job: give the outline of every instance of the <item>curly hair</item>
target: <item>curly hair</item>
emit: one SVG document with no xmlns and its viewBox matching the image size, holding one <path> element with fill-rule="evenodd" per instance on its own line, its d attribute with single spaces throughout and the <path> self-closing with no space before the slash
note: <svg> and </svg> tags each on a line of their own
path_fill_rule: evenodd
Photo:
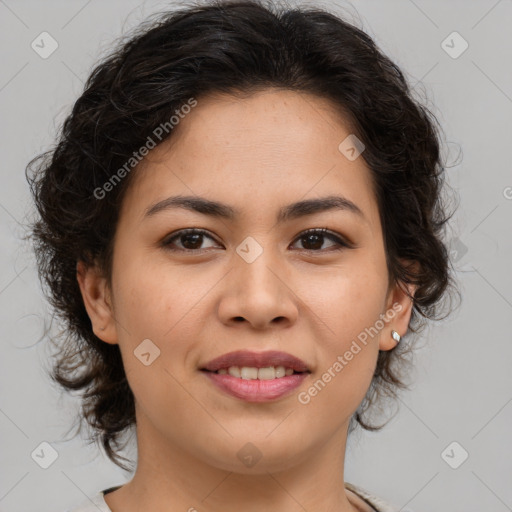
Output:
<svg viewBox="0 0 512 512">
<path fill-rule="evenodd" d="M 156 20 L 149 18 L 117 43 L 117 47 L 94 68 L 59 133 L 55 147 L 28 162 L 26 174 L 39 216 L 30 226 L 41 283 L 56 316 L 64 321 L 65 330 L 51 340 L 59 349 L 50 377 L 68 391 L 83 389 L 79 424 L 86 422 L 112 462 L 125 469 L 118 452 L 121 435 L 136 423 L 134 397 L 127 381 L 118 345 L 106 344 L 93 333 L 76 278 L 78 261 L 98 265 L 110 279 L 113 242 L 121 204 L 137 167 L 100 199 L 97 192 L 170 116 L 192 97 L 197 98 L 216 92 L 242 96 L 272 87 L 301 92 L 328 99 L 342 114 L 349 127 L 365 145 L 363 156 L 372 174 L 382 226 L 390 282 L 416 284 L 409 329 L 416 334 L 428 319 L 439 319 L 447 292 L 453 287 L 448 250 L 442 238 L 449 216 L 443 195 L 444 169 L 440 152 L 440 125 L 428 108 L 417 101 L 402 71 L 379 50 L 369 35 L 352 24 L 320 8 L 284 7 L 262 0 L 220 1 L 157 14 Z M 382 396 L 396 397 L 398 388 L 405 388 L 402 372 L 412 345 L 402 342 L 392 351 L 380 351 L 369 391 L 351 421 L 370 431 L 383 427 L 370 424 L 364 415 Z M 417 262 L 418 266 L 404 265 L 403 260 Z M 173 136 L 170 129 L 159 142 Z"/>
</svg>

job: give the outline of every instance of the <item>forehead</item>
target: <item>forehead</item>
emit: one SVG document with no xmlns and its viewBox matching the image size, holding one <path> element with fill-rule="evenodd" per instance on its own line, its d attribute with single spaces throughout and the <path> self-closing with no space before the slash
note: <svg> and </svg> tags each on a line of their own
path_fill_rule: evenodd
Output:
<svg viewBox="0 0 512 512">
<path fill-rule="evenodd" d="M 350 125 L 343 117 L 339 109 L 329 101 L 310 94 L 271 89 L 242 97 L 224 94 L 219 94 L 197 99 L 197 105 L 181 118 L 168 139 L 152 150 L 135 171 L 134 179 L 126 198 L 131 211 L 138 210 L 170 195 L 198 195 L 229 203 L 241 211 L 275 209 L 276 204 L 339 193 L 358 204 L 370 221 L 375 222 L 376 206 L 371 175 L 362 157 L 350 161 L 340 149 L 340 144 L 352 135 Z"/>
</svg>

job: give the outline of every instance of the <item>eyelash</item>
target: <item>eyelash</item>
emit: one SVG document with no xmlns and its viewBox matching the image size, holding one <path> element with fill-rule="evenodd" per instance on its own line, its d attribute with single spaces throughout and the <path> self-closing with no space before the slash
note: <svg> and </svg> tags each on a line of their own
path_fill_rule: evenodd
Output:
<svg viewBox="0 0 512 512">
<path fill-rule="evenodd" d="M 310 234 L 320 234 L 334 242 L 339 246 L 335 248 L 325 249 L 300 249 L 309 253 L 321 253 L 326 252 L 339 251 L 352 248 L 353 246 L 342 238 L 326 228 L 312 228 L 301 233 L 295 238 L 294 243 L 304 237 Z M 215 240 L 207 231 L 197 228 L 188 228 L 177 232 L 163 240 L 162 245 L 165 249 L 174 252 L 197 253 L 203 253 L 209 249 L 191 249 L 171 248 L 170 246 L 174 240 L 179 239 L 182 235 L 191 234 L 202 235 Z"/>
</svg>

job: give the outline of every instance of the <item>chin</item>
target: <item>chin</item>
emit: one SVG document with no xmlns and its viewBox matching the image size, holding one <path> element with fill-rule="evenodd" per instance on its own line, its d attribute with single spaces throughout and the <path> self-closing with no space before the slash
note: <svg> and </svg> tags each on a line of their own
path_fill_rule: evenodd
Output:
<svg viewBox="0 0 512 512">
<path fill-rule="evenodd" d="M 244 436 L 227 439 L 222 443 L 215 442 L 206 447 L 201 458 L 210 465 L 223 470 L 241 474 L 255 475 L 259 474 L 263 475 L 286 470 L 307 460 L 310 455 L 309 448 L 305 445 L 303 435 L 301 442 L 297 442 L 289 436 L 277 436 L 270 440 L 271 433 L 269 437 L 266 433 L 259 438 L 255 436 L 250 439 Z M 210 451 L 213 445 L 217 448 L 214 454 Z"/>
</svg>

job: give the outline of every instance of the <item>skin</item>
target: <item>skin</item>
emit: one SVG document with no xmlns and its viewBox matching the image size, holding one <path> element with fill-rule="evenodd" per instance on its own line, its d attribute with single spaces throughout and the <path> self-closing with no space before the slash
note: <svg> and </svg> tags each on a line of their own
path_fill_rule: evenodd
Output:
<svg viewBox="0 0 512 512">
<path fill-rule="evenodd" d="M 242 98 L 222 94 L 198 99 L 198 104 L 174 129 L 173 137 L 152 150 L 136 170 L 121 209 L 115 238 L 111 287 L 98 269 L 78 264 L 78 281 L 95 334 L 106 343 L 119 344 L 127 377 L 136 399 L 138 467 L 132 480 L 104 498 L 113 512 L 142 510 L 257 511 L 265 510 L 327 512 L 364 510 L 362 502 L 344 488 L 344 460 L 349 420 L 367 393 L 380 351 L 395 348 L 390 329 L 406 334 L 413 303 L 400 286 L 388 281 L 382 230 L 371 175 L 362 157 L 350 162 L 337 148 L 351 132 L 329 101 L 306 94 L 270 89 Z M 255 351 L 280 350 L 305 360 L 312 372 L 292 394 L 269 403 L 246 402 L 219 391 L 198 368 L 218 356 L 241 348 Z M 351 345 L 358 335 L 396 304 L 402 308 L 306 406 L 298 402 L 297 394 L 308 389 Z M 233 220 L 215 218 L 181 208 L 167 209 L 146 218 L 145 211 L 156 202 L 177 194 L 198 196 L 228 204 L 240 212 Z M 299 200 L 342 195 L 358 205 L 365 218 L 347 210 L 329 210 L 276 224 L 278 209 Z M 352 243 L 352 248 L 338 247 L 332 239 L 320 236 L 317 245 L 299 236 L 306 229 L 325 227 Z M 161 244 L 170 234 L 186 228 L 202 228 L 210 233 L 192 245 L 187 237 L 174 239 L 174 251 Z M 150 339 L 160 350 L 160 356 L 146 367 L 133 353 L 143 339 Z M 248 235 L 257 240 L 264 252 L 249 264 L 235 250 Z M 243 464 L 236 453 L 250 441 L 263 456 L 252 468 Z"/>
</svg>

